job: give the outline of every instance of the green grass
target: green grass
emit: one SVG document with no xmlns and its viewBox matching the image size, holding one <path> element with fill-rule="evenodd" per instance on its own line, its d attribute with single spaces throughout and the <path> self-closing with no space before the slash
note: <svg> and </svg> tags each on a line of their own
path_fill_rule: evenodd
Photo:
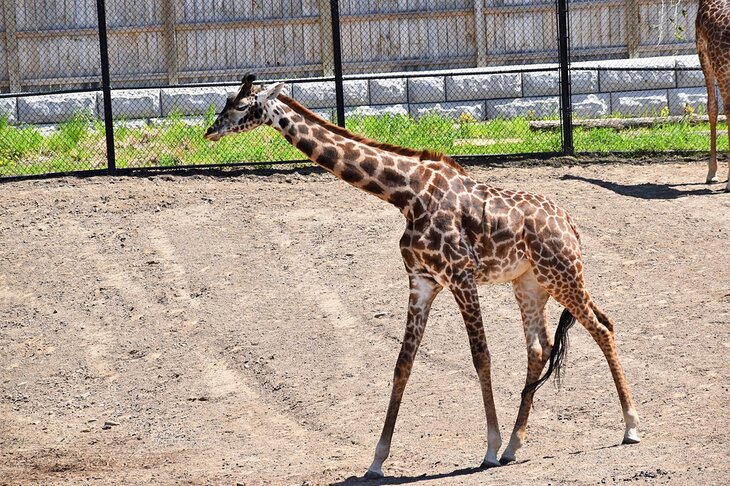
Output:
<svg viewBox="0 0 730 486">
<path fill-rule="evenodd" d="M 575 148 L 577 152 L 586 152 L 605 153 L 615 151 L 637 153 L 642 152 L 683 151 L 709 151 L 710 139 L 710 123 L 692 124 L 687 122 L 659 124 L 653 127 L 630 129 L 620 131 L 604 128 L 587 129 L 578 127 L 574 129 Z M 727 125 L 718 123 L 718 150 L 726 152 L 728 148 Z"/>
<path fill-rule="evenodd" d="M 304 157 L 278 133 L 269 127 L 262 127 L 250 132 L 226 137 L 216 143 L 205 141 L 201 135 L 216 116 L 211 109 L 198 123 L 192 124 L 179 115 L 172 116 L 158 124 L 135 127 L 117 121 L 115 128 L 117 166 L 122 168 L 300 160 Z M 458 122 L 435 115 L 426 115 L 417 120 L 405 115 L 388 115 L 381 117 L 349 117 L 346 128 L 378 141 L 420 149 L 431 149 L 454 155 L 471 154 L 506 154 L 556 152 L 561 150 L 561 136 L 559 130 L 545 131 L 530 131 L 528 119 L 498 120 L 479 122 L 464 114 Z M 49 135 L 32 126 L 13 126 L 0 119 L 0 175 L 17 175 L 97 169 L 106 167 L 106 153 L 103 122 L 77 117 L 70 121 L 60 124 L 57 131 Z M 604 128 L 574 128 L 574 144 L 577 152 L 605 153 L 620 152 L 709 151 L 709 124 L 691 124 L 682 122 L 659 124 L 652 127 L 618 131 Z M 718 150 L 727 151 L 726 124 L 718 127 Z"/>
</svg>

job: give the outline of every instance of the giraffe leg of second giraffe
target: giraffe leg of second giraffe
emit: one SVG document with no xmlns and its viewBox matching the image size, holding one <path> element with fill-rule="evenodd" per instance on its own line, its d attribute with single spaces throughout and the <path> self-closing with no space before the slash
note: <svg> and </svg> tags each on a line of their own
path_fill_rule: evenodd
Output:
<svg viewBox="0 0 730 486">
<path fill-rule="evenodd" d="M 708 110 L 708 115 L 710 126 L 710 158 L 708 162 L 708 172 L 706 178 L 706 183 L 713 183 L 718 182 L 717 173 L 718 168 L 717 155 L 717 128 L 718 108 L 714 85 L 714 78 L 711 79 L 711 86 L 709 79 L 707 88 L 708 96 L 707 106 Z"/>
<path fill-rule="evenodd" d="M 728 120 L 730 120 L 730 77 L 727 76 L 727 73 L 723 73 L 723 75 L 718 79 L 718 83 L 720 94 L 724 102 L 724 111 Z M 726 192 L 730 192 L 730 165 L 728 166 L 728 177 L 725 189 Z M 715 155 L 714 166 L 714 171 L 717 172 L 717 161 Z M 728 138 L 730 141 L 730 125 L 728 125 Z M 714 182 L 718 182 L 718 179 L 715 175 Z M 708 108 L 710 101 L 708 95 Z M 728 160 L 728 165 L 730 162 L 730 157 Z M 710 171 L 712 171 L 713 167 L 710 167 Z"/>
<path fill-rule="evenodd" d="M 697 36 L 697 46 L 698 54 L 706 85 L 707 95 L 707 110 L 710 126 L 710 158 L 708 162 L 708 172 L 706 178 L 706 183 L 711 183 L 718 182 L 717 174 L 717 154 L 716 145 L 718 106 L 715 85 L 716 78 L 708 50 L 707 38 Z"/>
<path fill-rule="evenodd" d="M 730 157 L 728 157 L 728 176 L 725 190 L 726 192 L 730 192 Z M 730 120 L 730 107 L 725 110 L 727 119 Z M 728 140 L 730 140 L 730 125 L 728 125 Z M 729 97 L 724 98 L 729 100 L 728 102 L 730 103 L 730 96 L 727 96 Z"/>
</svg>

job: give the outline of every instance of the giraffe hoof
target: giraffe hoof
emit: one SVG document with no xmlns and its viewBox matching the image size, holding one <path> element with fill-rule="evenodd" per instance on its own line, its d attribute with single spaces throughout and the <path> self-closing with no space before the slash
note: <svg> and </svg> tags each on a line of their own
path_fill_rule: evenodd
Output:
<svg viewBox="0 0 730 486">
<path fill-rule="evenodd" d="M 374 471 L 369 469 L 365 474 L 364 477 L 366 479 L 380 479 L 384 478 L 384 474 L 380 471 Z"/>
<path fill-rule="evenodd" d="M 515 458 L 513 457 L 507 457 L 503 455 L 500 459 L 500 461 L 499 461 L 501 465 L 505 465 L 515 461 Z"/>
<path fill-rule="evenodd" d="M 708 176 L 706 179 L 706 183 L 708 184 L 720 182 L 717 176 Z"/>
<path fill-rule="evenodd" d="M 626 433 L 623 439 L 622 444 L 635 444 L 640 443 L 641 440 L 639 435 L 636 429 L 631 429 L 626 432 Z"/>
<path fill-rule="evenodd" d="M 487 469 L 502 466 L 501 462 L 499 462 L 485 461 L 487 460 L 483 461 L 480 467 L 483 469 Z"/>
</svg>

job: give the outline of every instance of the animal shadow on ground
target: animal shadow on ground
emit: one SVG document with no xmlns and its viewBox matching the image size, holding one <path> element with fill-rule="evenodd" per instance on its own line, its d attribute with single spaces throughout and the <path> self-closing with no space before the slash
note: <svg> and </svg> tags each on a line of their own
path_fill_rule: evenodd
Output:
<svg viewBox="0 0 730 486">
<path fill-rule="evenodd" d="M 464 476 L 477 473 L 486 470 L 480 467 L 472 467 L 470 468 L 457 469 L 451 472 L 430 475 L 425 474 L 414 476 L 387 477 L 375 479 L 370 479 L 360 476 L 361 477 L 352 476 L 347 478 L 342 481 L 331 483 L 331 486 L 390 485 L 408 484 L 423 481 L 436 481 L 437 485 L 439 480 L 459 476 Z"/>
<path fill-rule="evenodd" d="M 573 180 L 585 182 L 599 186 L 614 192 L 619 195 L 649 200 L 662 199 L 674 199 L 694 195 L 703 195 L 722 194 L 722 191 L 716 191 L 711 189 L 704 183 L 670 184 L 640 183 L 642 184 L 626 185 L 604 180 L 566 174 L 561 177 L 561 180 Z M 694 189 L 688 190 L 675 188 L 678 186 L 698 186 L 696 185 L 706 186 L 700 189 Z"/>
<path fill-rule="evenodd" d="M 416 476 L 387 477 L 375 479 L 369 479 L 361 476 L 359 477 L 352 476 L 338 482 L 333 483 L 329 486 L 356 486 L 393 485 L 408 484 L 422 482 L 434 482 L 431 484 L 439 484 L 439 480 L 470 475 L 483 472 L 491 468 L 481 467 L 470 467 L 455 470 L 447 473 L 431 474 L 423 474 Z M 527 462 L 527 460 L 520 460 L 503 467 L 508 467 Z"/>
<path fill-rule="evenodd" d="M 359 477 L 351 476 L 341 481 L 330 483 L 330 486 L 359 486 L 392 485 L 410 484 L 422 482 L 434 482 L 430 484 L 439 484 L 439 481 L 445 479 L 471 475 L 487 471 L 491 467 L 468 467 L 454 470 L 446 473 L 430 474 L 424 474 L 412 476 L 387 477 L 375 479 L 369 479 L 362 476 Z M 502 466 L 501 468 L 518 466 L 530 462 L 530 459 L 521 459 Z M 622 444 L 613 444 L 592 449 L 592 451 L 597 451 L 622 447 L 626 446 Z M 585 453 L 585 450 L 576 450 L 568 453 L 570 455 L 576 455 Z M 543 459 L 551 459 L 555 456 L 544 456 Z"/>
</svg>

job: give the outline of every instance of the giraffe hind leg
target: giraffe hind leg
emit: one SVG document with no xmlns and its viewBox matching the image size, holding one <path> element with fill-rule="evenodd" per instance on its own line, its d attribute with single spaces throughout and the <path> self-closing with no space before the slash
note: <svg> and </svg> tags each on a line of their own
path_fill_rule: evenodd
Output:
<svg viewBox="0 0 730 486">
<path fill-rule="evenodd" d="M 639 420 L 628 385 L 625 378 L 619 358 L 614 337 L 614 325 L 610 318 L 593 302 L 586 290 L 576 290 L 567 294 L 563 293 L 554 296 L 559 303 L 582 324 L 598 345 L 606 358 L 619 398 L 625 423 L 624 444 L 631 444 L 640 442 L 640 437 L 638 433 Z"/>
<path fill-rule="evenodd" d="M 537 282 L 531 270 L 513 281 L 514 294 L 519 306 L 523 324 L 526 342 L 528 363 L 527 361 L 526 387 L 538 380 L 551 352 L 552 342 L 548 332 L 546 310 L 546 306 L 549 295 Z M 523 446 L 524 442 L 527 422 L 532 405 L 532 401 L 535 389 L 529 392 L 523 392 L 514 427 L 509 442 L 500 459 L 500 464 L 506 464 L 515 460 L 517 451 Z"/>
<path fill-rule="evenodd" d="M 724 112 L 728 121 L 728 139 L 730 142 L 730 73 L 723 72 L 721 76 L 718 76 L 719 91 L 723 101 Z M 725 190 L 726 192 L 730 192 L 730 156 L 728 159 L 728 178 Z M 716 176 L 715 178 L 716 182 L 718 180 Z"/>
<path fill-rule="evenodd" d="M 628 410 L 623 399 L 621 401 L 626 427 L 623 443 L 626 444 L 640 443 L 640 437 L 638 433 L 638 416 L 632 402 L 630 392 L 628 398 Z M 615 343 L 614 330 L 615 326 L 613 320 L 599 308 L 595 302 L 590 302 L 591 309 L 601 325 L 609 331 L 610 339 L 614 348 L 615 358 L 619 367 L 617 351 L 615 351 Z M 615 386 L 619 387 L 618 382 Z M 628 393 L 628 388 L 625 389 Z M 621 393 L 618 394 L 621 398 Z"/>
<path fill-rule="evenodd" d="M 536 380 L 527 383 L 522 392 L 523 396 L 527 394 L 533 394 L 555 373 L 556 382 L 560 385 L 565 359 L 569 345 L 568 332 L 576 321 L 575 317 L 565 308 L 562 313 L 555 333 L 554 342 L 549 356 L 548 365 L 548 369 L 543 376 Z"/>
<path fill-rule="evenodd" d="M 638 442 L 638 416 L 619 359 L 614 338 L 613 324 L 606 314 L 593 302 L 585 287 L 578 238 L 564 238 L 561 245 L 552 244 L 547 246 L 544 242 L 546 238 L 543 234 L 543 240 L 532 243 L 535 261 L 542 259 L 551 259 L 552 265 L 548 267 L 540 265 L 533 266 L 537 282 L 560 304 L 565 308 L 556 332 L 556 338 L 551 353 L 554 357 L 550 366 L 548 372 L 560 367 L 561 348 L 567 348 L 567 333 L 574 318 L 588 331 L 600 348 L 606 358 L 620 401 L 626 427 L 623 442 Z"/>
</svg>

